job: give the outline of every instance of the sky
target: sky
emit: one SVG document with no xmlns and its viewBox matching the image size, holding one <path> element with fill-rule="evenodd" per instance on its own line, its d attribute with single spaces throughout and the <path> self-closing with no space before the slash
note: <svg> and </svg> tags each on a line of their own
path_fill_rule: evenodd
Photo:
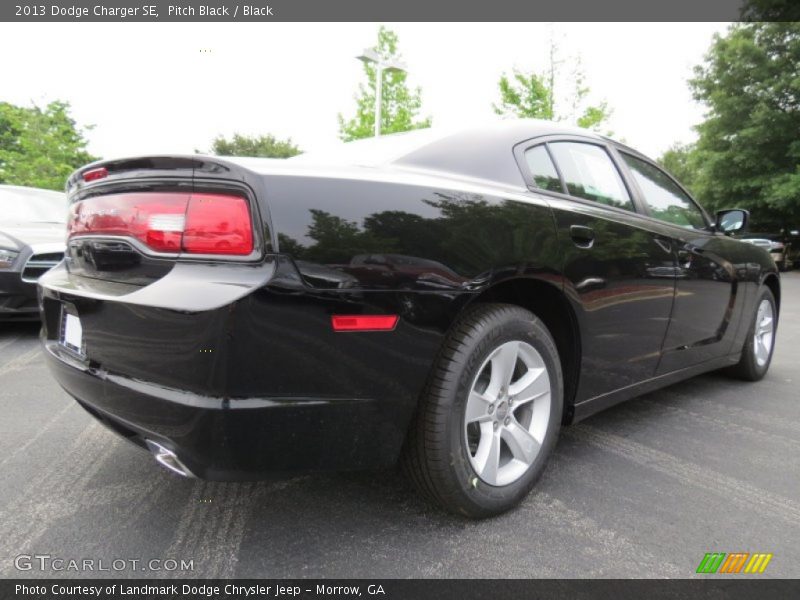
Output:
<svg viewBox="0 0 800 600">
<path fill-rule="evenodd" d="M 215 135 L 271 133 L 281 138 L 290 137 L 304 150 L 324 149 L 338 138 L 337 113 L 352 114 L 355 108 L 354 95 L 365 76 L 356 55 L 376 42 L 378 23 L 0 23 L 0 100 L 25 105 L 67 100 L 79 125 L 93 125 L 86 133 L 91 153 L 106 158 L 146 154 L 207 152 Z M 423 116 L 432 115 L 434 124 L 454 128 L 491 118 L 499 75 L 514 68 L 542 72 L 547 68 L 550 38 L 554 39 L 564 60 L 579 58 L 593 100 L 605 100 L 614 111 L 608 125 L 615 137 L 655 158 L 676 142 L 688 142 L 696 138 L 692 127 L 702 120 L 704 108 L 693 101 L 687 83 L 693 67 L 701 62 L 715 32 L 725 32 L 726 23 L 391 23 L 409 73 L 409 84 L 422 87 Z"/>
</svg>

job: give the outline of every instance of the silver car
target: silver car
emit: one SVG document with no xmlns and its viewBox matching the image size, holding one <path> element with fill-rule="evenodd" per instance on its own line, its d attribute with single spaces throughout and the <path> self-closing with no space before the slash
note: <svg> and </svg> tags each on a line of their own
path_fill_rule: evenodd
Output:
<svg viewBox="0 0 800 600">
<path fill-rule="evenodd" d="M 0 320 L 34 320 L 39 318 L 36 287 L 37 279 L 63 259 L 65 248 L 65 227 L 67 215 L 67 206 L 64 193 L 34 188 L 4 185 L 0 185 Z"/>
<path fill-rule="evenodd" d="M 771 256 L 780 271 L 785 271 L 793 266 L 790 257 L 791 244 L 784 241 L 781 234 L 749 234 L 741 238 L 743 241 L 765 249 Z"/>
</svg>

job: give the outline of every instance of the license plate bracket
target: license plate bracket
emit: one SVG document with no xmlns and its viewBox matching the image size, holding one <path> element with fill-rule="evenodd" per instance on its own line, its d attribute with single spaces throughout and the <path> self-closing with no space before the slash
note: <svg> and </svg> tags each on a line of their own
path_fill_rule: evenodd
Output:
<svg viewBox="0 0 800 600">
<path fill-rule="evenodd" d="M 59 341 L 61 345 L 82 358 L 85 354 L 81 320 L 74 306 L 65 303 L 62 305 L 60 333 Z"/>
</svg>

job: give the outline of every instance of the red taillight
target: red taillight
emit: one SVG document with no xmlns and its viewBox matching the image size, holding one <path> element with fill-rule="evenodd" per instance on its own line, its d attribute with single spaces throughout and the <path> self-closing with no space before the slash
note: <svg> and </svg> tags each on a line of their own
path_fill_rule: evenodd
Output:
<svg viewBox="0 0 800 600">
<path fill-rule="evenodd" d="M 185 252 L 203 254 L 223 254 L 246 255 L 253 250 L 252 226 L 247 202 L 240 197 L 205 194 L 192 194 L 186 216 L 186 221 L 183 236 L 183 248 Z"/>
<path fill-rule="evenodd" d="M 218 194 L 193 194 L 177 192 L 144 192 L 118 194 L 95 197 L 80 201 L 72 205 L 68 231 L 70 237 L 91 234 L 133 237 L 157 252 L 205 254 L 246 255 L 253 251 L 252 223 L 247 202 L 243 197 Z"/>
<path fill-rule="evenodd" d="M 92 169 L 83 173 L 82 176 L 85 182 L 89 182 L 106 177 L 108 174 L 107 168 L 103 167 Z"/>
<path fill-rule="evenodd" d="M 186 193 L 129 193 L 95 197 L 75 203 L 71 207 L 71 215 L 68 227 L 69 236 L 92 234 L 99 234 L 134 237 L 152 249 L 161 252 L 180 252 L 186 209 L 190 195 Z"/>
<path fill-rule="evenodd" d="M 398 315 L 335 315 L 331 317 L 332 326 L 335 331 L 386 331 L 393 330 L 398 322 Z"/>
</svg>

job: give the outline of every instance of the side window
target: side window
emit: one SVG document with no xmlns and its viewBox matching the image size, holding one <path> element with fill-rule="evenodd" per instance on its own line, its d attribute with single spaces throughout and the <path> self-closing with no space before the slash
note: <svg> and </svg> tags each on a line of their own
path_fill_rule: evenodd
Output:
<svg viewBox="0 0 800 600">
<path fill-rule="evenodd" d="M 565 181 L 569 194 L 578 197 L 615 207 L 633 211 L 634 207 L 620 174 L 605 149 L 593 144 L 577 142 L 553 142 L 549 146 Z"/>
<path fill-rule="evenodd" d="M 685 227 L 699 229 L 705 229 L 707 224 L 701 211 L 670 177 L 656 167 L 649 163 L 625 153 L 621 152 L 623 159 L 630 169 L 653 216 L 661 220 Z"/>
<path fill-rule="evenodd" d="M 547 150 L 543 144 L 529 149 L 525 153 L 525 158 L 534 181 L 537 187 L 546 190 L 559 192 L 563 192 L 559 176 Z"/>
</svg>

